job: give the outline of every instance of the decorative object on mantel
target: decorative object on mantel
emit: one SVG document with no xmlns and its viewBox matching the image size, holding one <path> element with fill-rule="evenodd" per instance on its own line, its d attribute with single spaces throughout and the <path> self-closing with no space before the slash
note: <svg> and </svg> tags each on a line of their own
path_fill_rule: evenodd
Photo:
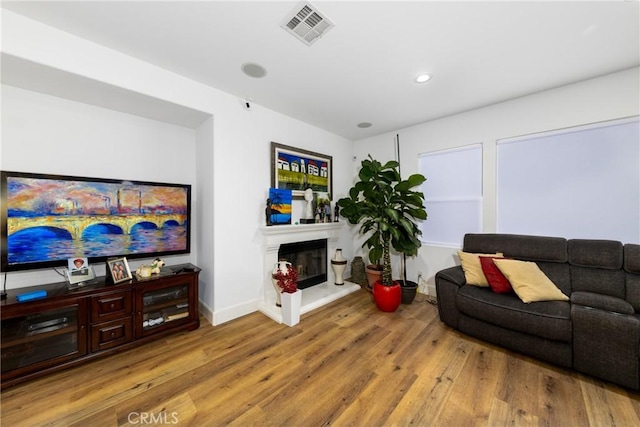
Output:
<svg viewBox="0 0 640 427">
<path fill-rule="evenodd" d="M 355 256 L 351 264 L 351 280 L 361 286 L 367 286 L 367 280 L 365 272 L 365 267 L 364 262 L 362 256 Z"/>
<path fill-rule="evenodd" d="M 265 222 L 267 226 L 271 226 L 272 225 L 271 220 L 271 199 L 269 198 L 266 199 L 265 216 Z"/>
<path fill-rule="evenodd" d="M 306 202 L 304 218 L 301 218 L 300 223 L 305 224 L 315 223 L 314 214 L 314 209 L 313 205 L 314 195 L 313 191 L 311 187 L 307 187 L 304 192 L 304 198 Z"/>
<path fill-rule="evenodd" d="M 331 198 L 330 194 L 322 192 L 318 192 L 317 195 L 316 210 L 317 214 L 316 218 L 317 222 L 322 223 L 327 223 L 331 222 Z"/>
<path fill-rule="evenodd" d="M 338 248 L 335 253 L 334 257 L 330 260 L 335 279 L 334 282 L 335 285 L 344 285 L 343 274 L 345 270 L 347 265 L 347 261 L 342 255 L 342 249 Z"/>
<path fill-rule="evenodd" d="M 269 188 L 269 198 L 267 199 L 268 207 L 267 205 L 268 215 L 267 225 L 291 225 L 292 199 L 292 194 L 291 190 L 273 188 Z"/>
<path fill-rule="evenodd" d="M 419 191 L 411 191 L 412 188 L 422 184 L 426 179 L 422 174 L 414 174 L 403 181 L 398 170 L 399 165 L 398 161 L 388 161 L 384 165 L 370 156 L 362 161 L 359 173 L 359 181 L 349 190 L 349 197 L 339 199 L 340 213 L 352 224 L 359 224 L 361 233 L 369 235 L 362 246 L 369 248 L 369 259 L 374 260 L 382 258 L 383 264 L 382 280 L 376 282 L 373 289 L 374 302 L 381 311 L 394 311 L 400 306 L 402 293 L 400 284 L 392 279 L 391 271 L 390 248 L 409 256 L 417 255 L 421 243 L 418 237 L 422 234 L 416 222 L 427 218 L 427 213 L 423 205 L 425 196 Z"/>
<path fill-rule="evenodd" d="M 325 155 L 281 144 L 275 142 L 271 142 L 271 184 L 273 188 L 293 190 L 293 197 L 304 197 L 305 191 L 309 186 L 314 192 L 321 192 L 332 193 L 332 156 Z"/>
</svg>

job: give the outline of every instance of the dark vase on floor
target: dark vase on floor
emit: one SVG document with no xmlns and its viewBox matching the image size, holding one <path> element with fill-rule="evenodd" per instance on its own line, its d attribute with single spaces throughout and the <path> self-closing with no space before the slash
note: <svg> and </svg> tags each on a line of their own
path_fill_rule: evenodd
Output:
<svg viewBox="0 0 640 427">
<path fill-rule="evenodd" d="M 401 281 L 402 295 L 402 304 L 411 304 L 415 298 L 417 291 L 418 286 L 417 283 L 410 281 Z"/>
</svg>

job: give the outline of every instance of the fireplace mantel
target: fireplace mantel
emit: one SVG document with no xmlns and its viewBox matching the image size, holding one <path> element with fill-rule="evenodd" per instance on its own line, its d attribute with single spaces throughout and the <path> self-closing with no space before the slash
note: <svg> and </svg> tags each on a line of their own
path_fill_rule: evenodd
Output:
<svg viewBox="0 0 640 427">
<path fill-rule="evenodd" d="M 271 273 L 278 260 L 278 250 L 281 244 L 323 239 L 327 239 L 327 267 L 328 281 L 302 290 L 302 300 L 301 315 L 320 307 L 360 289 L 359 285 L 345 281 L 344 285 L 334 285 L 334 279 L 330 264 L 330 259 L 335 252 L 343 224 L 339 222 L 328 223 L 275 226 L 264 226 L 260 228 L 263 240 L 263 283 L 262 298 L 258 308 L 264 314 L 277 322 L 282 323 L 281 309 L 275 305 L 276 299 L 276 291 L 271 282 Z"/>
</svg>

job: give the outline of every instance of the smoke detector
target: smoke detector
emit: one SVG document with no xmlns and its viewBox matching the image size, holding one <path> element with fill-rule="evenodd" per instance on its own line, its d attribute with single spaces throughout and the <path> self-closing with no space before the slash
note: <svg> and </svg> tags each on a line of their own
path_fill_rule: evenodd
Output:
<svg viewBox="0 0 640 427">
<path fill-rule="evenodd" d="M 318 11 L 316 7 L 305 1 L 298 4 L 285 18 L 280 25 L 283 29 L 307 45 L 310 46 L 335 25 L 328 18 Z"/>
</svg>

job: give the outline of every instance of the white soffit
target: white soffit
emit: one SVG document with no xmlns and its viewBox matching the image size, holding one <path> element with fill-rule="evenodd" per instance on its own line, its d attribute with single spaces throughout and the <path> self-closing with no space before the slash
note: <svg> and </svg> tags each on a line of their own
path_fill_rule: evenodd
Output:
<svg viewBox="0 0 640 427">
<path fill-rule="evenodd" d="M 10 55 L 5 53 L 0 53 L 1 67 L 0 72 L 2 84 L 70 100 L 175 125 L 192 129 L 196 129 L 211 116 L 211 114 L 147 95 L 71 73 Z"/>
<path fill-rule="evenodd" d="M 284 18 L 280 25 L 283 29 L 307 45 L 310 46 L 332 28 L 335 25 L 315 7 L 308 2 L 302 1 Z"/>
</svg>

